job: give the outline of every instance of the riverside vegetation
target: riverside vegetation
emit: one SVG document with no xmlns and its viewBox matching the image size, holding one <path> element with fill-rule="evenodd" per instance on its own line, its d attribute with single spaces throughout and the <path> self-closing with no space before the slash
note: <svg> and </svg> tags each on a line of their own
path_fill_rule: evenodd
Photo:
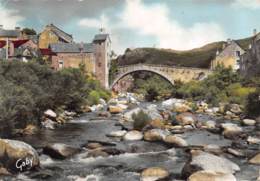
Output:
<svg viewBox="0 0 260 181">
<path fill-rule="evenodd" d="M 195 101 L 203 100 L 213 106 L 218 106 L 219 103 L 230 104 L 238 104 L 244 107 L 245 114 L 254 118 L 255 117 L 260 116 L 260 102 L 259 98 L 260 92 L 260 77 L 254 77 L 249 79 L 241 77 L 238 73 L 234 72 L 231 68 L 225 68 L 221 66 L 216 68 L 213 74 L 209 76 L 202 81 L 192 81 L 188 83 L 176 82 L 173 87 L 169 82 L 161 80 L 159 75 L 150 74 L 146 74 L 145 76 L 137 74 L 133 74 L 134 80 L 133 87 L 128 91 L 136 92 L 144 95 L 148 101 L 165 99 L 166 98 L 173 97 Z"/>
<path fill-rule="evenodd" d="M 41 65 L 34 62 L 28 63 L 24 63 L 17 61 L 8 62 L 4 61 L 0 61 L 0 113 L 0 133 L 4 135 L 11 133 L 12 130 L 16 128 L 24 128 L 27 124 L 39 125 L 40 121 L 39 121 L 47 109 L 51 109 L 58 112 L 65 110 L 80 112 L 82 107 L 87 104 L 89 105 L 96 104 L 100 98 L 108 99 L 111 94 L 100 87 L 99 82 L 89 76 L 87 76 L 79 69 L 70 68 L 59 71 L 55 71 L 49 68 L 45 65 Z"/>
</svg>

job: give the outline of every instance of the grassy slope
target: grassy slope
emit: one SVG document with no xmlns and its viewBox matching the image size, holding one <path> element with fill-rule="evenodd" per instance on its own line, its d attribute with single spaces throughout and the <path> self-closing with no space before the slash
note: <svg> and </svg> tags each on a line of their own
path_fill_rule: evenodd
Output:
<svg viewBox="0 0 260 181">
<path fill-rule="evenodd" d="M 222 51 L 222 46 L 226 42 L 222 41 L 208 44 L 202 47 L 186 51 L 178 51 L 167 49 L 145 48 L 139 48 L 129 51 L 127 51 L 124 55 L 119 57 L 118 60 L 119 65 L 127 65 L 140 63 L 155 64 L 162 64 L 172 66 L 198 67 L 201 68 L 209 68 L 211 60 L 215 58 L 216 52 L 218 50 Z M 243 48 L 246 50 L 250 42 L 251 38 L 247 38 L 235 41 Z"/>
</svg>

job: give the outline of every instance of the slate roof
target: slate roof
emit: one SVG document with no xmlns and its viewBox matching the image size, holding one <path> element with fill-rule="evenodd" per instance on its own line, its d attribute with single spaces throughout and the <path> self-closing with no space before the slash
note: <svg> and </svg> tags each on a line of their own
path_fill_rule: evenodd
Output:
<svg viewBox="0 0 260 181">
<path fill-rule="evenodd" d="M 97 41 L 105 41 L 108 37 L 109 39 L 109 34 L 99 34 L 95 35 L 93 42 L 94 40 L 94 42 Z"/>
<path fill-rule="evenodd" d="M 76 43 L 52 43 L 54 44 L 50 44 L 50 48 L 52 52 L 57 53 L 79 53 L 81 52 L 81 48 L 82 44 Z M 84 43 L 83 46 L 83 52 L 86 53 L 92 53 L 94 50 L 93 44 L 89 43 Z"/>
<path fill-rule="evenodd" d="M 37 35 L 27 35 L 28 39 L 32 40 L 35 44 L 38 44 L 39 40 L 39 36 Z"/>
<path fill-rule="evenodd" d="M 10 30 L 0 29 L 0 37 L 16 37 L 20 36 L 20 31 L 18 30 Z"/>
<path fill-rule="evenodd" d="M 73 39 L 72 35 L 69 34 L 60 29 L 56 26 L 52 24 L 46 26 L 49 27 L 53 33 L 57 34 L 56 35 L 64 40 L 69 43 L 73 41 Z"/>
</svg>

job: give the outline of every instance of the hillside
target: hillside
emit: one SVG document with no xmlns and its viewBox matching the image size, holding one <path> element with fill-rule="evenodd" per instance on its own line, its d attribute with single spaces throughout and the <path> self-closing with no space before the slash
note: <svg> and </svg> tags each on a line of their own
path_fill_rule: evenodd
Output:
<svg viewBox="0 0 260 181">
<path fill-rule="evenodd" d="M 186 51 L 179 51 L 168 49 L 145 48 L 138 48 L 133 50 L 127 49 L 124 55 L 118 57 L 117 61 L 120 66 L 124 65 L 128 65 L 140 63 L 155 64 L 162 64 L 172 66 L 181 66 L 190 67 L 205 68 L 209 68 L 211 60 L 215 58 L 217 50 L 221 51 L 223 46 L 226 42 L 222 41 L 220 42 L 216 42 L 208 44 L 202 47 Z M 252 38 L 244 38 L 246 39 L 236 40 L 236 41 L 243 49 L 247 49 L 248 46 Z"/>
</svg>

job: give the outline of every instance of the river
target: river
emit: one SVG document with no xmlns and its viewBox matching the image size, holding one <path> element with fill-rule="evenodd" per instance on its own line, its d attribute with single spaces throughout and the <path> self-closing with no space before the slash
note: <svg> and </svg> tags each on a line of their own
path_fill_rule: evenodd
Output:
<svg viewBox="0 0 260 181">
<path fill-rule="evenodd" d="M 112 156 L 92 158 L 86 157 L 86 151 L 64 160 L 55 160 L 44 154 L 40 154 L 41 168 L 38 172 L 30 172 L 18 175 L 15 179 L 7 177 L 3 180 L 15 180 L 19 179 L 24 180 L 60 180 L 71 181 L 80 178 L 87 181 L 140 181 L 140 172 L 144 169 L 150 167 L 162 167 L 166 169 L 170 172 L 170 180 L 181 180 L 181 170 L 190 157 L 186 148 L 172 148 L 160 142 L 132 141 L 125 141 L 107 136 L 111 131 L 122 130 L 122 126 L 118 124 L 119 116 L 114 116 L 107 118 L 98 117 L 95 113 L 87 113 L 61 126 L 54 130 L 41 130 L 37 135 L 14 138 L 30 144 L 40 153 L 45 145 L 52 143 L 63 143 L 77 147 L 80 147 L 90 141 L 113 143 L 112 147 L 125 152 L 121 154 Z M 212 144 L 224 147 L 231 147 L 232 141 L 224 138 L 222 135 L 212 133 L 205 130 L 195 130 L 197 129 L 182 133 L 185 139 L 191 146 L 200 146 Z M 255 165 L 248 165 L 246 158 L 239 158 L 229 155 L 224 155 L 229 159 L 236 163 L 240 166 L 241 170 L 235 175 L 238 180 L 244 180 L 255 181 L 260 167 Z M 221 121 L 219 118 L 206 115 L 198 114 L 199 120 L 212 120 Z M 249 132 L 253 130 L 248 129 Z"/>
</svg>

